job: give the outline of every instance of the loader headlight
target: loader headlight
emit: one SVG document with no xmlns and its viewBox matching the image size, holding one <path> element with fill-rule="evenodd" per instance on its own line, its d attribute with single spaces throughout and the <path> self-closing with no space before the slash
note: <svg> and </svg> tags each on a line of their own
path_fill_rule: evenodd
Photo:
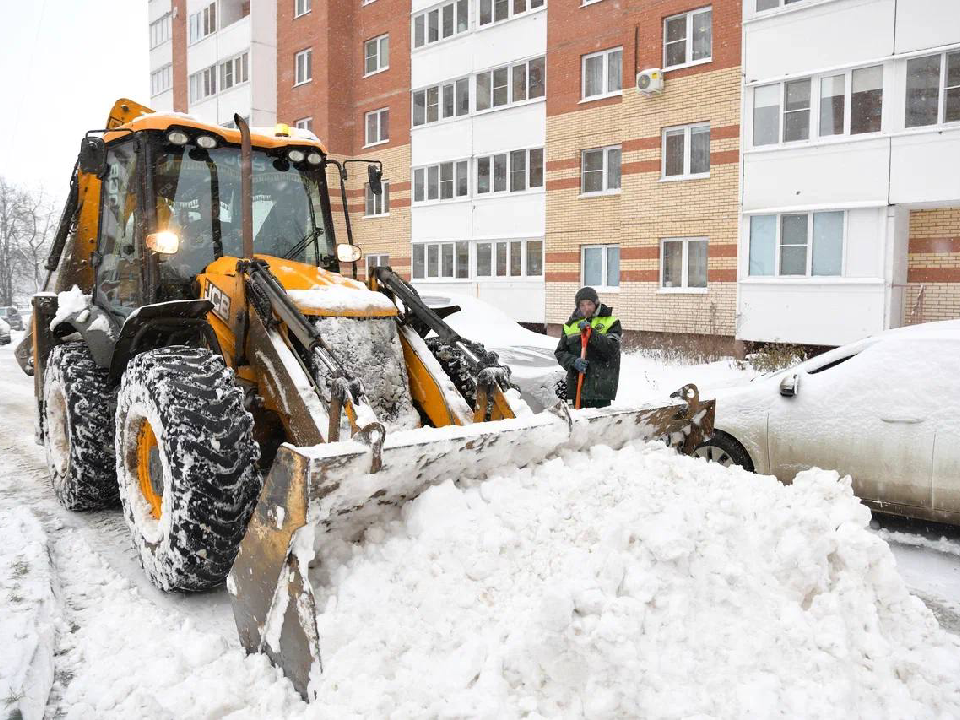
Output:
<svg viewBox="0 0 960 720">
<path fill-rule="evenodd" d="M 336 254 L 339 261 L 348 263 L 359 261 L 362 256 L 362 250 L 357 246 L 346 243 L 339 243 L 336 247 Z"/>
<path fill-rule="evenodd" d="M 168 133 L 167 140 L 171 143 L 175 145 L 185 145 L 189 139 L 186 133 L 176 130 Z"/>
<path fill-rule="evenodd" d="M 174 233 L 170 231 L 162 231 L 157 233 L 147 235 L 145 243 L 147 248 L 154 252 L 162 254 L 175 254 L 179 248 L 179 237 Z"/>
<path fill-rule="evenodd" d="M 298 163 L 302 162 L 305 158 L 305 154 L 302 150 L 296 149 L 292 149 L 286 154 L 289 160 L 294 163 Z"/>
<path fill-rule="evenodd" d="M 307 155 L 307 161 L 310 165 L 319 166 L 322 162 L 322 156 L 318 153 L 312 152 Z"/>
<path fill-rule="evenodd" d="M 210 136 L 199 136 L 196 141 L 198 146 L 202 148 L 207 150 L 214 149 L 217 145 L 217 141 L 214 137 Z"/>
</svg>

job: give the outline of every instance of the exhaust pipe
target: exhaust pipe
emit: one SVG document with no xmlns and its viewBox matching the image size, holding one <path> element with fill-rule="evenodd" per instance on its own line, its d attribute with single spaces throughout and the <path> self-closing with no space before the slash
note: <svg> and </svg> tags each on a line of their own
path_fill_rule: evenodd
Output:
<svg viewBox="0 0 960 720">
<path fill-rule="evenodd" d="M 249 125 L 239 114 L 234 114 L 234 121 L 241 134 L 241 191 L 243 256 L 247 259 L 252 259 L 254 253 L 252 223 L 252 152 Z"/>
</svg>

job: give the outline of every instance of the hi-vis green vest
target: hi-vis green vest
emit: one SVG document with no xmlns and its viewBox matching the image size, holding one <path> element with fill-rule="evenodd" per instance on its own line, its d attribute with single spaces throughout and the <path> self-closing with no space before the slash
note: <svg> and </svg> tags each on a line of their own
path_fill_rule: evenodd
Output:
<svg viewBox="0 0 960 720">
<path fill-rule="evenodd" d="M 618 318 L 612 316 L 596 317 L 591 318 L 590 324 L 594 332 L 597 332 L 605 334 L 614 323 L 618 322 Z M 582 320 L 582 318 L 564 325 L 563 330 L 565 335 L 573 335 L 580 334 L 579 324 Z"/>
</svg>

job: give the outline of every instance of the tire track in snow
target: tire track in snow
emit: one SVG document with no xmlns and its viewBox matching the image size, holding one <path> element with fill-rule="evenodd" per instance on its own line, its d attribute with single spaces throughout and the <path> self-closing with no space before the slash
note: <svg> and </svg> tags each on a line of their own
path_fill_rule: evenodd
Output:
<svg viewBox="0 0 960 720">
<path fill-rule="evenodd" d="M 34 443 L 33 379 L 23 375 L 12 356 L 12 345 L 0 349 L 0 396 L 3 400 L 0 416 L 0 507 L 26 506 L 36 514 L 50 539 L 54 571 L 60 578 L 60 604 L 66 620 L 58 629 L 57 671 L 56 693 L 61 696 L 69 684 L 73 672 L 69 666 L 60 668 L 66 653 L 72 652 L 71 637 L 77 631 L 73 626 L 82 615 L 79 610 L 87 606 L 92 592 L 102 607 L 109 608 L 114 599 L 102 592 L 105 586 L 101 583 L 91 586 L 82 575 L 74 572 L 71 564 L 76 562 L 77 554 L 72 550 L 65 552 L 65 542 L 85 548 L 84 552 L 128 581 L 146 602 L 163 611 L 176 612 L 220 636 L 231 647 L 240 648 L 226 590 L 194 595 L 164 593 L 153 586 L 145 576 L 120 509 L 80 513 L 73 513 L 63 509 L 55 499 L 47 472 L 43 449 Z M 118 627 L 117 632 L 123 634 L 124 628 Z"/>
</svg>

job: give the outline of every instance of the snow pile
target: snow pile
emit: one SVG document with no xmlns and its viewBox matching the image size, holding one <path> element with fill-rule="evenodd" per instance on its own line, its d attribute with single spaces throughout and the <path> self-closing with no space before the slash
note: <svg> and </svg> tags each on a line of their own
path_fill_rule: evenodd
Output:
<svg viewBox="0 0 960 720">
<path fill-rule="evenodd" d="M 80 313 L 86 310 L 90 304 L 91 296 L 84 294 L 75 284 L 70 290 L 58 293 L 58 305 L 56 313 L 49 326 L 52 331 L 62 322 L 75 313 Z M 85 321 L 85 317 L 80 321 Z"/>
<path fill-rule="evenodd" d="M 853 497 L 849 481 L 820 470 L 802 473 L 792 486 L 673 454 L 661 446 L 636 444 L 616 452 L 602 446 L 460 490 L 449 482 L 431 489 L 404 507 L 403 519 L 371 530 L 344 563 L 328 562 L 331 586 L 319 589 L 319 624 L 325 673 L 316 682 L 317 705 L 332 717 L 682 717 L 703 714 L 719 717 L 915 717 L 960 714 L 960 643 L 941 629 L 921 601 L 908 593 L 887 545 L 867 529 L 871 513 Z"/>
<path fill-rule="evenodd" d="M 3 640 L 3 650 L 0 654 L 0 708 L 4 717 L 42 718 L 54 675 L 54 619 L 57 611 L 53 588 L 54 581 L 48 549 L 47 537 L 35 515 L 24 507 L 0 511 L 0 561 L 0 636 Z"/>
<path fill-rule="evenodd" d="M 360 314 L 375 314 L 379 316 L 395 316 L 397 312 L 396 305 L 383 293 L 371 291 L 361 285 L 356 287 L 343 284 L 318 285 L 311 290 L 287 290 L 288 295 L 303 312 L 316 312 L 334 315 L 349 313 Z"/>
</svg>

